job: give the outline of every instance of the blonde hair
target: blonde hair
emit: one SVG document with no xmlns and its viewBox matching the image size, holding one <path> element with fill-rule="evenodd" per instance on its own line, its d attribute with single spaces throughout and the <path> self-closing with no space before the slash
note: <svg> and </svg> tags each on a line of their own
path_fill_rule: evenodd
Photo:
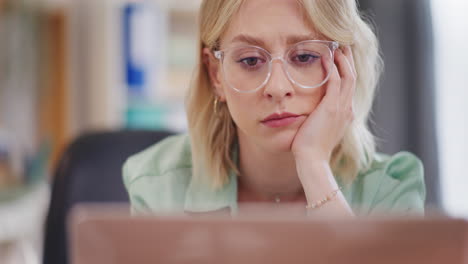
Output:
<svg viewBox="0 0 468 264">
<path fill-rule="evenodd" d="M 334 149 L 331 159 L 331 167 L 334 174 L 340 177 L 343 182 L 348 183 L 352 182 L 361 170 L 369 169 L 375 153 L 375 143 L 374 138 L 367 126 L 367 121 L 371 110 L 374 94 L 383 65 L 379 52 L 377 39 L 369 24 L 364 21 L 359 12 L 355 0 L 296 0 L 304 9 L 304 17 L 322 36 L 338 42 L 342 45 L 351 45 L 354 57 L 357 75 L 354 105 L 355 118 L 340 144 Z M 204 0 L 201 5 L 199 16 L 199 36 L 197 62 L 187 100 L 187 115 L 191 140 L 193 171 L 194 177 L 200 179 L 202 172 L 206 173 L 214 188 L 219 188 L 229 181 L 229 171 L 239 172 L 232 155 L 236 140 L 236 128 L 226 104 L 214 111 L 213 106 L 216 97 L 209 78 L 208 70 L 203 62 L 203 48 L 215 49 L 220 38 L 227 28 L 232 18 L 242 4 L 244 0 Z"/>
</svg>

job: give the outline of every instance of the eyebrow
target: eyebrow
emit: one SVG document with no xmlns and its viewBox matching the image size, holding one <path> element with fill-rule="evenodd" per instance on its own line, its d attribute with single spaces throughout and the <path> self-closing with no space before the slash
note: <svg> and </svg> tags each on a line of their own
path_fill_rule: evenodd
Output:
<svg viewBox="0 0 468 264">
<path fill-rule="evenodd" d="M 260 46 L 266 46 L 264 41 L 262 39 L 254 37 L 249 35 L 244 34 L 240 34 L 233 38 L 231 42 L 242 42 L 253 45 Z M 303 41 L 308 40 L 312 40 L 316 39 L 315 35 L 309 34 L 311 35 L 291 35 L 286 37 L 286 44 L 289 45 L 297 43 Z"/>
</svg>

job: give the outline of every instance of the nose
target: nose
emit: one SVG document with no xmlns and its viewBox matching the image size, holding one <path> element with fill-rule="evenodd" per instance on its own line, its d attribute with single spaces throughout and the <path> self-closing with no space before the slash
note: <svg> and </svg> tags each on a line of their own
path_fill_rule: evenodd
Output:
<svg viewBox="0 0 468 264">
<path fill-rule="evenodd" d="M 288 78 L 284 69 L 283 65 L 283 61 L 279 59 L 271 61 L 272 65 L 270 78 L 265 86 L 263 94 L 269 99 L 272 100 L 280 101 L 288 97 L 292 97 L 294 93 L 294 89 L 293 85 Z"/>
</svg>

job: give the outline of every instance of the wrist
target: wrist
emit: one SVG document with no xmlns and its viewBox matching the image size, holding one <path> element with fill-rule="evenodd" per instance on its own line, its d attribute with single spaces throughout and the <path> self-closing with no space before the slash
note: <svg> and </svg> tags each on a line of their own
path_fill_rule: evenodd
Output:
<svg viewBox="0 0 468 264">
<path fill-rule="evenodd" d="M 316 158 L 316 159 L 305 158 L 303 159 L 296 159 L 296 169 L 298 173 L 298 176 L 303 186 L 304 190 L 312 191 L 315 192 L 319 191 L 319 192 L 337 188 L 337 184 L 332 172 L 329 162 L 323 159 Z"/>
<path fill-rule="evenodd" d="M 335 199 L 338 194 L 342 189 L 342 187 L 338 187 L 338 188 L 332 191 L 321 199 L 311 203 L 308 200 L 308 204 L 306 205 L 306 209 L 316 209 L 321 207 L 325 204 Z"/>
<path fill-rule="evenodd" d="M 324 162 L 328 164 L 330 160 L 330 155 L 324 152 L 316 151 L 294 151 L 293 154 L 296 161 L 296 163 L 304 163 L 302 162 L 311 163 L 324 163 Z"/>
<path fill-rule="evenodd" d="M 331 155 L 328 155 L 332 152 L 328 150 L 327 144 L 318 142 L 317 143 L 315 139 L 314 142 L 310 142 L 310 144 L 306 144 L 304 143 L 299 144 L 295 142 L 294 141 L 292 147 L 291 145 L 291 150 L 294 156 L 300 157 L 307 156 L 311 156 L 319 158 L 321 157 L 325 158 Z"/>
</svg>

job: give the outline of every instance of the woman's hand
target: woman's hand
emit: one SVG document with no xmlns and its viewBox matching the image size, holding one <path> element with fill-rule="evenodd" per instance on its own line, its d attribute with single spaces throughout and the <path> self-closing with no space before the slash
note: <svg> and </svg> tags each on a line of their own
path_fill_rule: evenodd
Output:
<svg viewBox="0 0 468 264">
<path fill-rule="evenodd" d="M 295 158 L 297 172 L 303 188 L 308 204 L 314 203 L 323 199 L 335 191 L 340 189 L 334 177 L 329 163 L 333 149 L 340 143 L 348 127 L 354 118 L 353 109 L 353 97 L 355 89 L 356 79 L 356 74 L 353 56 L 350 47 L 345 47 L 343 53 L 340 49 L 335 51 L 335 60 L 330 78 L 326 85 L 326 93 L 322 100 L 315 110 L 306 119 L 297 132 L 292 144 L 291 148 Z M 354 216 L 353 212 L 342 193 L 338 191 L 333 202 L 329 202 L 319 211 L 325 215 L 348 216 Z"/>
<path fill-rule="evenodd" d="M 315 110 L 306 119 L 297 132 L 292 144 L 291 149 L 296 159 L 304 159 L 329 162 L 334 148 L 339 144 L 343 137 L 347 128 L 354 119 L 353 106 L 353 97 L 355 89 L 356 79 L 356 74 L 352 52 L 350 47 L 346 46 L 342 52 L 339 48 L 335 52 L 335 62 L 332 67 L 332 73 L 326 85 L 326 93 L 322 100 Z"/>
</svg>

